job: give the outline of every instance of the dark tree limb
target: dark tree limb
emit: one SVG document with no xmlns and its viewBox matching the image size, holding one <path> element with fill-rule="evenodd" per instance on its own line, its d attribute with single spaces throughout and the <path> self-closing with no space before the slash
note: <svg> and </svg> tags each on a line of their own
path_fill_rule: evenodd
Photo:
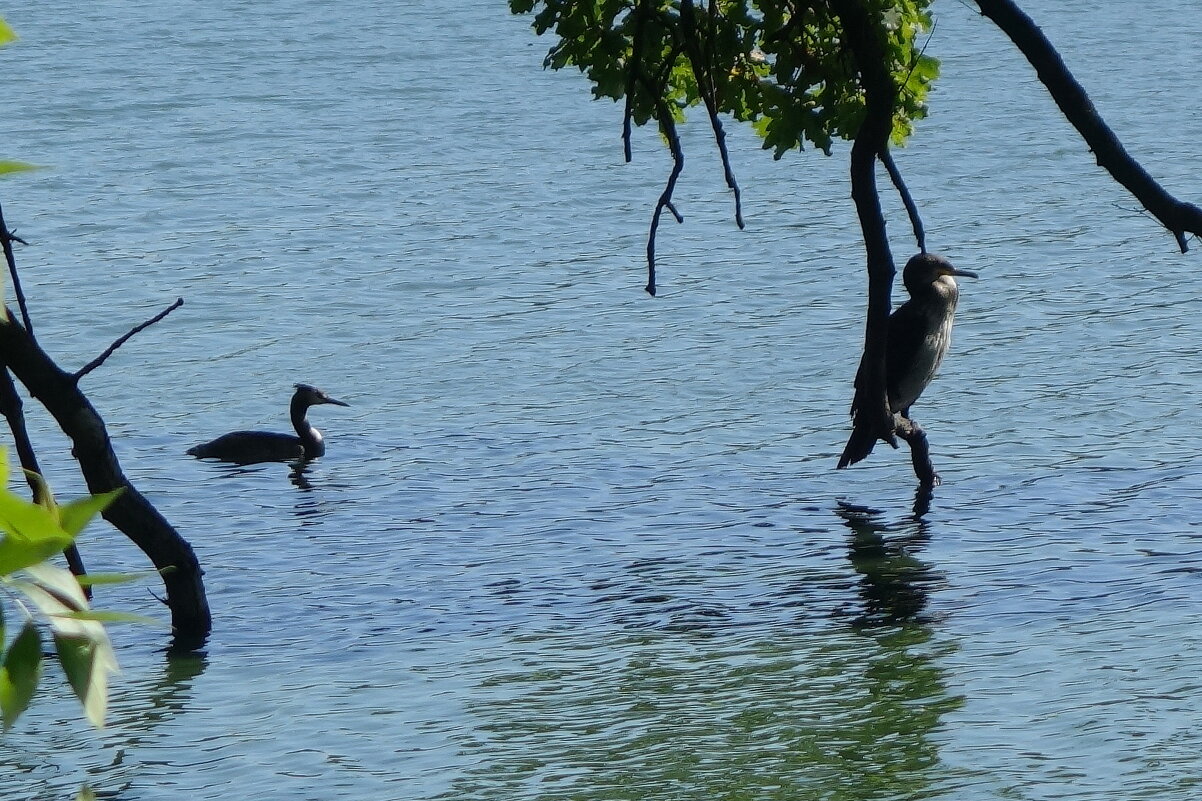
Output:
<svg viewBox="0 0 1202 801">
<path fill-rule="evenodd" d="M 875 179 L 875 162 L 887 151 L 897 90 L 888 70 L 884 44 L 863 0 L 833 0 L 831 6 L 840 19 L 856 62 L 865 94 L 865 115 L 850 152 L 852 193 L 863 232 L 869 281 L 869 295 L 864 352 L 856 378 L 853 405 L 853 431 L 838 464 L 841 469 L 867 456 L 876 440 L 881 439 L 895 447 L 894 417 L 888 403 L 886 388 L 886 355 L 892 284 L 895 271 Z"/>
<path fill-rule="evenodd" d="M 3 252 L 9 271 L 14 293 L 21 311 L 26 330 L 33 336 L 33 329 L 25 297 L 22 288 L 16 265 L 15 257 L 12 246 L 13 240 L 25 244 L 24 240 L 15 237 L 8 229 L 4 221 L 2 208 L 0 208 L 0 248 Z"/>
<path fill-rule="evenodd" d="M 899 415 L 895 431 L 898 436 L 907 442 L 910 448 L 912 465 L 922 487 L 932 488 L 940 483 L 940 478 L 936 472 L 930 459 L 928 442 L 924 431 L 916 421 Z"/>
<path fill-rule="evenodd" d="M 103 364 L 115 351 L 136 334 L 165 318 L 169 313 L 182 306 L 184 302 L 182 298 L 178 298 L 173 304 L 152 318 L 136 326 L 115 341 L 102 353 L 82 368 L 73 374 L 73 379 L 77 382 L 85 376 Z"/>
<path fill-rule="evenodd" d="M 734 195 L 736 224 L 741 231 L 745 229 L 741 203 L 741 191 L 735 178 L 726 143 L 726 134 L 719 115 L 714 69 L 707 38 L 705 52 L 702 52 L 700 32 L 696 23 L 696 15 L 692 0 L 682 0 L 680 7 L 680 17 L 685 48 L 699 92 L 707 111 L 723 168 L 725 182 Z M 718 11 L 712 3 L 708 13 L 711 26 Z"/>
<path fill-rule="evenodd" d="M 1095 156 L 1097 163 L 1132 194 L 1175 238 L 1182 252 L 1188 251 L 1187 234 L 1202 235 L 1202 210 L 1196 205 L 1178 200 L 1162 188 L 1127 152 L 1115 134 L 1103 120 L 1084 89 L 1071 73 L 1053 46 L 1035 23 L 1012 0 L 976 0 L 981 13 L 990 19 L 1010 38 L 1036 70 L 1037 75 L 1069 122 L 1078 130 Z"/>
<path fill-rule="evenodd" d="M 668 142 L 674 164 L 664 189 L 657 202 L 650 226 L 647 246 L 648 280 L 645 290 L 653 297 L 656 293 L 656 277 L 655 254 L 656 238 L 662 213 L 666 208 L 672 213 L 678 223 L 683 222 L 683 218 L 672 204 L 672 198 L 676 184 L 684 167 L 684 154 L 679 135 L 669 107 L 657 86 L 650 83 L 644 76 L 639 75 L 640 83 L 656 101 L 657 115 L 661 131 Z"/>
<path fill-rule="evenodd" d="M 201 640 L 211 629 L 211 615 L 204 592 L 201 569 L 192 548 L 129 481 L 122 471 L 102 419 L 78 387 L 75 376 L 59 368 L 23 327 L 13 320 L 11 313 L 6 313 L 0 321 L 0 360 L 50 413 L 73 443 L 73 451 L 90 492 L 101 493 L 119 489 L 124 490 L 103 513 L 104 518 L 128 536 L 150 559 L 162 576 L 176 637 L 189 641 Z"/>
<path fill-rule="evenodd" d="M 886 169 L 894 186 L 898 192 L 908 214 L 914 233 L 918 250 L 922 253 L 926 252 L 924 227 L 916 205 L 894 161 L 890 152 L 887 150 L 879 154 L 880 161 Z"/>
<path fill-rule="evenodd" d="M 645 32 L 645 22 L 649 13 L 648 4 L 649 0 L 640 0 L 632 13 L 633 25 L 631 61 L 632 66 L 627 77 L 622 136 L 625 162 L 629 164 L 632 160 L 632 146 L 631 139 L 634 96 L 639 75 L 638 66 L 641 62 Z"/>
<path fill-rule="evenodd" d="M 9 372 L 6 368 L 0 368 L 0 412 L 6 419 L 13 436 L 14 444 L 22 468 L 25 473 L 35 503 L 46 502 L 44 482 L 36 480 L 35 475 L 41 476 L 41 470 L 25 424 L 22 401 Z M 64 556 L 73 575 L 77 576 L 86 575 L 86 569 L 77 546 L 73 543 L 64 550 Z M 88 585 L 82 588 L 86 597 L 90 599 L 92 595 L 92 587 Z"/>
<path fill-rule="evenodd" d="M 657 202 L 650 226 L 647 245 L 648 279 L 645 289 L 650 295 L 655 296 L 657 291 L 655 258 L 656 238 L 662 213 L 665 208 L 671 212 L 679 224 L 684 220 L 671 202 L 677 181 L 684 168 L 684 155 L 678 132 L 665 103 L 661 103 L 662 109 L 661 129 L 669 144 L 674 163 L 665 187 Z"/>
</svg>

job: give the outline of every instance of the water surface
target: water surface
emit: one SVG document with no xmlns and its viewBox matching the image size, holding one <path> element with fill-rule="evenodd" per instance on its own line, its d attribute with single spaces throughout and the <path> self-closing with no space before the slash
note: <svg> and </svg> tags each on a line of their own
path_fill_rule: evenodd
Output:
<svg viewBox="0 0 1202 801">
<path fill-rule="evenodd" d="M 318 11 L 290 0 L 169 8 L 156 3 L 42 3 L 5 12 L 23 40 L 0 53 L 8 80 L 1 155 L 52 166 L 3 183 L 5 217 L 32 246 L 18 252 L 40 339 L 67 367 L 83 364 L 130 327 L 183 295 L 186 306 L 134 340 L 84 383 L 112 429 L 126 471 L 197 548 L 217 625 L 202 657 L 167 662 L 165 633 L 122 628 L 110 728 L 89 732 L 55 680 L 3 744 L 7 799 L 66 797 L 85 780 L 110 799 L 286 799 L 1189 799 L 1202 772 L 1198 716 L 1202 486 L 1196 449 L 1200 281 L 1189 256 L 1100 171 L 1012 46 L 964 4 L 943 2 L 930 51 L 945 63 L 931 116 L 898 160 L 924 212 L 930 246 L 983 277 L 965 285 L 952 356 L 914 412 L 928 430 L 944 484 L 918 522 L 907 455 L 881 448 L 864 465 L 835 473 L 861 337 L 862 253 L 846 180 L 846 149 L 773 161 L 744 130 L 730 132 L 749 230 L 738 233 L 703 119 L 685 129 L 689 163 L 676 195 L 687 222 L 661 231 L 660 297 L 642 294 L 644 233 L 669 162 L 652 131 L 639 134 L 634 164 L 621 164 L 620 107 L 591 101 L 582 77 L 541 71 L 546 46 L 499 3 L 397 5 L 356 0 Z M 1188 1 L 1155 3 L 1133 19 L 1128 4 L 1049 3 L 1026 2 L 1131 151 L 1175 194 L 1198 200 L 1202 30 Z M 299 477 L 283 466 L 228 468 L 183 457 L 185 448 L 235 427 L 282 428 L 293 382 L 312 382 L 354 406 L 314 410 L 330 451 Z M 30 410 L 43 461 L 60 495 L 82 491 L 60 434 Z M 146 563 L 118 535 L 97 526 L 83 544 L 93 570 L 142 569 Z M 105 591 L 102 605 L 160 614 L 145 585 Z M 888 197 L 896 255 L 912 251 L 902 210 Z"/>
</svg>

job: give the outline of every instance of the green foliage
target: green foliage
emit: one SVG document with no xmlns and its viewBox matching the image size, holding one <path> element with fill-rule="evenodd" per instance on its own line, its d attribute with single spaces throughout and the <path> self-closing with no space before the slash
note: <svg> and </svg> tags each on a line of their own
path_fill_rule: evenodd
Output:
<svg viewBox="0 0 1202 801">
<path fill-rule="evenodd" d="M 5 160 L 0 160 L 0 176 L 10 173 L 30 171 L 38 169 L 37 165 L 17 161 Z"/>
<path fill-rule="evenodd" d="M 113 501 L 118 492 L 91 496 L 60 506 L 55 503 L 46 485 L 41 486 L 44 504 L 31 503 L 7 490 L 7 463 L 0 457 L 0 588 L 5 589 L 25 616 L 20 630 L 4 650 L 3 628 L 0 624 L 0 718 L 5 729 L 10 728 L 31 701 L 42 673 L 43 636 L 39 621 L 48 629 L 64 673 L 82 705 L 87 719 L 97 727 L 102 727 L 106 710 L 108 676 L 117 670 L 116 658 L 103 623 L 121 620 L 143 620 L 132 616 L 92 610 L 77 578 L 67 570 L 48 563 L 47 559 L 65 548 L 96 514 Z M 90 583 L 113 581 L 111 575 Z M 39 614 L 36 620 L 30 606 Z"/>
<path fill-rule="evenodd" d="M 27 164 L 23 162 L 0 160 L 0 176 L 10 173 L 37 169 L 36 165 Z M 0 47 L 17 39 L 15 32 L 0 16 Z"/>
<path fill-rule="evenodd" d="M 864 113 L 864 94 L 839 19 L 827 0 L 788 2 L 781 0 L 717 0 L 697 6 L 692 0 L 509 0 L 512 13 L 534 13 L 533 27 L 540 35 L 552 31 L 558 38 L 546 57 L 545 66 L 557 69 L 574 65 L 591 79 L 594 96 L 627 101 L 633 121 L 640 125 L 658 117 L 664 102 L 675 120 L 682 120 L 684 109 L 706 102 L 717 112 L 750 123 L 777 157 L 811 143 L 829 154 L 833 138 L 854 138 Z M 922 54 L 922 35 L 931 28 L 930 0 L 865 0 L 883 42 L 898 94 L 892 139 L 899 144 L 911 134 L 914 121 L 925 116 L 927 91 L 938 73 L 938 61 Z"/>
</svg>

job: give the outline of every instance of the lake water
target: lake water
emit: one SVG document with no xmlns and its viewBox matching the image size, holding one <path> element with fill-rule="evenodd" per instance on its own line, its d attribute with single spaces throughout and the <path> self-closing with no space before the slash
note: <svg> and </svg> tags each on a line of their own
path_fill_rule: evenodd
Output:
<svg viewBox="0 0 1202 801">
<path fill-rule="evenodd" d="M 659 298 L 642 293 L 644 232 L 670 163 L 652 130 L 638 132 L 634 164 L 622 164 L 620 107 L 592 101 L 580 75 L 540 69 L 546 47 L 502 2 L 305 4 L 292 0 L 190 4 L 44 1 L 3 9 L 23 41 L 0 52 L 5 85 L 0 155 L 51 166 L 0 184 L 6 219 L 32 246 L 17 251 L 40 340 L 68 368 L 83 364 L 124 331 L 183 296 L 187 305 L 129 343 L 83 385 L 108 422 L 127 473 L 193 544 L 204 567 L 216 628 L 202 657 L 167 660 L 165 630 L 116 628 L 120 660 L 108 729 L 89 731 L 52 670 L 33 711 L 3 738 L 0 765 L 5 800 L 65 798 L 86 780 L 106 799 L 640 799 L 1193 799 L 1202 780 L 1202 461 L 1198 446 L 1202 286 L 1196 249 L 1187 255 L 1099 169 L 1014 49 L 966 4 L 943 1 L 930 51 L 945 64 L 930 117 L 897 159 L 922 207 L 931 247 L 982 278 L 964 283 L 955 344 L 941 376 L 915 408 L 944 481 L 922 520 L 912 517 L 914 481 L 906 453 L 881 447 L 865 464 L 835 472 L 862 334 L 863 255 L 846 179 L 847 147 L 772 160 L 743 129 L 730 134 L 749 229 L 739 233 L 703 118 L 685 129 L 688 164 L 676 196 L 686 223 L 661 230 Z M 1130 3 L 1026 2 L 1134 155 L 1179 198 L 1202 199 L 1202 23 L 1191 0 Z M 186 447 L 233 428 L 287 428 L 286 403 L 294 381 L 312 382 L 353 405 L 314 410 L 330 451 L 299 478 L 280 465 L 233 469 L 184 457 Z M 61 434 L 31 405 L 31 423 L 50 479 L 63 497 L 83 491 Z M 96 525 L 81 545 L 92 570 L 144 570 L 146 561 L 115 532 Z M 100 593 L 99 606 L 161 615 L 150 580 Z M 895 255 L 913 252 L 904 215 L 889 196 Z"/>
</svg>

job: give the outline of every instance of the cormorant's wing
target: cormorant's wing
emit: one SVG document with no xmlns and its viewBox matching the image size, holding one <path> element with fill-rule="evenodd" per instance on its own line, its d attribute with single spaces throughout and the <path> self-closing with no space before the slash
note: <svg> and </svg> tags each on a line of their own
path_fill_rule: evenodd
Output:
<svg viewBox="0 0 1202 801">
<path fill-rule="evenodd" d="M 906 403 L 904 408 L 891 408 L 891 411 L 905 414 L 908 407 L 916 398 L 922 387 L 907 386 L 916 380 L 913 372 L 928 332 L 928 322 L 925 316 L 913 302 L 908 301 L 892 313 L 889 322 L 889 337 L 886 360 L 886 384 L 891 406 L 895 403 Z M 914 397 L 905 398 L 911 392 L 915 392 Z M 923 377 L 917 377 L 920 382 Z"/>
</svg>

